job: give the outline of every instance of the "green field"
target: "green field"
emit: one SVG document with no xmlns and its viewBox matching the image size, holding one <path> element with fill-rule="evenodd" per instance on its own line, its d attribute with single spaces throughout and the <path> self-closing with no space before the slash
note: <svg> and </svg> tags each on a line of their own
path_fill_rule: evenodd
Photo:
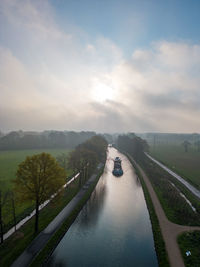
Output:
<svg viewBox="0 0 200 267">
<path fill-rule="evenodd" d="M 11 180 L 15 178 L 15 176 L 19 163 L 21 163 L 28 156 L 41 153 L 44 152 L 49 153 L 53 156 L 55 157 L 62 153 L 66 153 L 65 154 L 69 153 L 69 150 L 65 149 L 32 149 L 28 150 L 24 150 L 4 151 L 0 151 L 0 181 L 2 181 L 5 189 L 9 189 L 13 186 Z"/>
<path fill-rule="evenodd" d="M 190 232 L 184 233 L 178 237 L 178 241 L 181 251 L 184 261 L 186 267 L 196 267 L 200 266 L 200 241 L 199 243 L 200 237 L 200 231 L 193 231 L 195 232 Z M 190 256 L 186 256 L 186 251 L 190 250 L 191 254 Z"/>
<path fill-rule="evenodd" d="M 6 191 L 10 189 L 12 189 L 13 186 L 12 181 L 15 177 L 16 172 L 19 164 L 20 163 L 28 156 L 41 153 L 44 152 L 49 153 L 53 156 L 55 157 L 62 153 L 68 154 L 70 150 L 64 149 L 33 149 L 29 150 L 24 150 L 4 151 L 0 151 L 0 175 L 1 189 L 2 191 Z M 23 218 L 27 215 L 30 214 L 34 207 L 33 203 L 29 202 L 24 202 L 26 203 L 16 203 L 16 209 L 17 221 L 21 220 Z M 12 226 L 13 222 L 12 215 L 10 211 L 10 207 L 11 203 L 10 202 L 6 205 L 8 206 L 3 206 L 3 211 L 2 209 L 4 224 L 5 224 L 4 231 L 5 232 Z M 72 175 L 72 170 L 70 170 L 66 172 L 68 177 Z"/>
<path fill-rule="evenodd" d="M 188 152 L 184 152 L 184 147 L 180 145 L 157 145 L 154 147 L 150 147 L 150 154 L 158 160 L 160 161 L 180 175 L 187 180 L 192 184 L 198 188 L 200 189 L 200 152 L 198 152 L 196 148 L 192 147 L 189 148 Z"/>
</svg>

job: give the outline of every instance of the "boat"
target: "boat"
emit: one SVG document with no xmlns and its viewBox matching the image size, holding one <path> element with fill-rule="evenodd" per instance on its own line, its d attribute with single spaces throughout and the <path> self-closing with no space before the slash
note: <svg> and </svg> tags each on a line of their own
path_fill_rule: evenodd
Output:
<svg viewBox="0 0 200 267">
<path fill-rule="evenodd" d="M 121 165 L 121 159 L 118 157 L 116 157 L 114 161 L 114 168 L 112 172 L 114 176 L 118 177 L 123 175 L 123 171 Z"/>
</svg>

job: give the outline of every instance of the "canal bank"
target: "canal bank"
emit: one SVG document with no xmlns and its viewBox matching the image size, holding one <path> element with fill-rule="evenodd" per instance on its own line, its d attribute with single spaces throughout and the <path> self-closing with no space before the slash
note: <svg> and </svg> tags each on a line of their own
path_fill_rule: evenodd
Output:
<svg viewBox="0 0 200 267">
<path fill-rule="evenodd" d="M 151 221 L 155 247 L 158 261 L 160 267 L 168 267 L 170 266 L 168 256 L 166 249 L 165 243 L 162 235 L 160 226 L 157 214 L 156 213 L 148 188 L 146 184 L 142 173 L 138 165 L 130 155 L 125 152 L 124 152 L 132 164 L 139 178 L 142 185 L 145 198 L 150 217 Z"/>
<path fill-rule="evenodd" d="M 107 160 L 104 172 L 90 198 L 55 250 L 47 266 L 110 266 L 124 266 L 153 267 L 158 266 L 154 245 L 152 230 L 149 215 L 140 182 L 136 175 L 132 166 L 127 157 L 120 153 L 115 148 L 110 148 L 108 154 Z M 112 175 L 113 165 L 113 159 L 118 155 L 122 160 L 122 167 L 124 171 L 124 175 L 120 177 L 116 177 Z"/>
<path fill-rule="evenodd" d="M 58 230 L 62 228 L 63 223 L 65 223 L 65 227 L 69 227 L 81 209 L 87 199 L 93 190 L 103 170 L 103 164 L 99 164 L 96 171 L 85 184 L 77 194 L 67 205 L 54 219 L 33 241 L 17 259 L 13 262 L 12 267 L 18 267 L 18 266 L 22 267 L 29 266 L 31 263 L 48 243 L 54 236 L 54 244 L 58 241 L 59 237 Z M 40 257 L 42 259 L 46 254 Z M 40 263 L 41 266 L 41 260 Z"/>
<path fill-rule="evenodd" d="M 200 227 L 198 226 L 187 226 L 175 224 L 168 220 L 165 214 L 160 202 L 158 198 L 148 177 L 141 167 L 133 160 L 134 164 L 138 169 L 147 188 L 152 202 L 158 219 L 163 238 L 165 242 L 167 254 L 168 254 L 169 262 L 171 267 L 183 267 L 185 266 L 181 252 L 177 242 L 177 237 L 184 232 L 192 232 L 197 230 L 200 231 Z"/>
</svg>

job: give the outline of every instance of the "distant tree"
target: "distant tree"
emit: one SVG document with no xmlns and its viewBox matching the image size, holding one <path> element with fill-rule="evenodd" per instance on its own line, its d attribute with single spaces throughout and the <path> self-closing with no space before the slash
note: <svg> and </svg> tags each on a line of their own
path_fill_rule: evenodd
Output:
<svg viewBox="0 0 200 267">
<path fill-rule="evenodd" d="M 137 137 L 136 136 L 135 133 L 131 132 L 129 134 L 128 132 L 128 137 L 133 138 Z"/>
<path fill-rule="evenodd" d="M 185 140 L 182 144 L 184 147 L 185 152 L 188 152 L 188 149 L 191 144 L 189 141 Z"/>
<path fill-rule="evenodd" d="M 105 133 L 104 132 L 103 136 L 109 144 L 112 144 L 113 142 L 113 135 Z"/>
<path fill-rule="evenodd" d="M 55 159 L 49 154 L 45 153 L 40 154 L 36 155 L 26 158 L 19 166 L 17 172 L 17 176 L 14 182 L 15 186 L 15 190 L 17 193 L 21 201 L 30 201 L 30 200 L 35 202 L 35 208 L 36 212 L 35 219 L 35 232 L 39 231 L 38 230 L 39 214 L 39 205 L 43 203 L 46 200 L 54 193 L 64 184 L 66 176 L 65 170 L 61 167 L 59 165 Z"/>
<path fill-rule="evenodd" d="M 3 223 L 2 208 L 3 204 L 2 197 L 2 192 L 0 188 L 0 235 L 1 243 L 3 243 Z"/>
<path fill-rule="evenodd" d="M 70 153 L 68 162 L 68 166 L 73 169 L 74 172 L 79 172 L 80 174 L 79 179 L 79 183 L 81 186 L 83 178 L 85 180 L 92 172 L 95 168 L 98 163 L 104 161 L 106 157 L 107 142 L 103 136 L 94 136 L 89 139 L 83 143 L 77 146 L 75 150 L 74 150 Z"/>
<path fill-rule="evenodd" d="M 3 183 L 4 182 L 0 181 L 0 238 L 2 244 L 3 242 L 3 206 L 5 205 L 6 201 L 8 195 L 7 192 L 3 191 L 1 188 L 4 188 Z"/>
<path fill-rule="evenodd" d="M 197 151 L 200 152 L 200 140 L 199 140 L 195 142 L 195 146 L 197 147 Z"/>
<path fill-rule="evenodd" d="M 119 149 L 121 149 L 133 156 L 136 160 L 136 161 L 140 161 L 144 156 L 144 153 L 146 150 L 147 152 L 149 147 L 146 141 L 141 138 L 137 136 L 133 135 L 133 137 L 131 138 L 127 135 L 123 135 L 118 137 L 118 145 Z"/>
<path fill-rule="evenodd" d="M 64 153 L 60 153 L 62 154 L 59 154 L 56 158 L 58 162 L 63 169 L 67 170 L 68 164 L 68 155 Z"/>
<path fill-rule="evenodd" d="M 81 167 L 82 172 L 84 181 L 86 178 L 87 180 L 87 176 L 91 174 L 91 173 L 95 168 L 98 162 L 98 158 L 95 152 L 82 148 L 80 151 Z"/>
<path fill-rule="evenodd" d="M 76 149 L 71 152 L 70 153 L 69 155 L 68 166 L 70 169 L 71 167 L 74 173 L 80 170 L 80 150 L 76 148 Z"/>
<path fill-rule="evenodd" d="M 9 200 L 11 203 L 11 210 L 13 217 L 14 227 L 16 232 L 16 223 L 17 225 L 16 216 L 16 199 L 15 195 L 13 191 L 8 191 Z"/>
</svg>

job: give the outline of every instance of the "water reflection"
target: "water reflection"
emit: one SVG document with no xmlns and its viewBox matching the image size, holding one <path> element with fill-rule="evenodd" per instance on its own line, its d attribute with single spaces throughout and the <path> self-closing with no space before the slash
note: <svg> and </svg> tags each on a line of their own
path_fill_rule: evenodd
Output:
<svg viewBox="0 0 200 267">
<path fill-rule="evenodd" d="M 139 181 L 128 159 L 113 148 L 108 149 L 108 158 L 104 173 L 100 179 L 95 190 L 90 199 L 84 207 L 73 224 L 63 238 L 54 252 L 48 266 L 57 266 L 58 262 L 62 266 L 110 266 L 134 266 L 139 267 L 144 266 L 153 267 L 157 266 L 157 262 L 154 247 L 150 222 L 141 186 Z M 112 175 L 113 163 L 112 159 L 117 156 L 121 157 L 122 161 L 122 167 L 125 171 L 123 176 L 117 178 Z"/>
<path fill-rule="evenodd" d="M 101 179 L 98 184 L 98 185 L 94 191 L 90 198 L 86 204 L 83 208 L 81 214 L 82 212 L 82 216 L 77 218 L 77 222 L 81 225 L 79 226 L 83 228 L 87 228 L 91 227 L 96 224 L 101 213 L 102 212 L 105 201 L 106 193 L 106 183 L 105 179 Z"/>
</svg>

